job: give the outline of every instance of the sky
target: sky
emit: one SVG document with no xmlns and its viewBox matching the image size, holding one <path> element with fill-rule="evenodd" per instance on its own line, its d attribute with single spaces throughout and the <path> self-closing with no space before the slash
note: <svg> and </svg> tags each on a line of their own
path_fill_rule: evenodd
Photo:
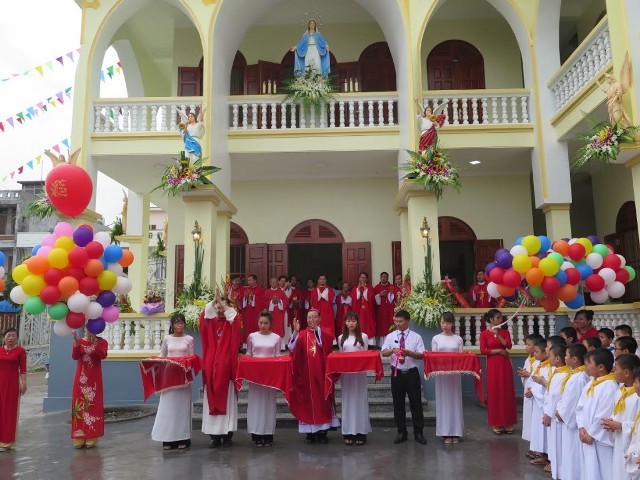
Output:
<svg viewBox="0 0 640 480">
<path fill-rule="evenodd" d="M 0 39 L 0 120 L 5 130 L 0 129 L 0 189 L 19 189 L 18 180 L 33 180 L 44 179 L 53 166 L 43 152 L 71 136 L 73 88 L 69 97 L 63 93 L 69 87 L 73 87 L 78 56 L 77 50 L 80 46 L 81 10 L 74 0 L 0 0 Z M 103 215 L 106 224 L 112 223 L 121 210 L 122 187 L 105 175 L 100 174 L 96 185 L 97 197 L 96 210 Z M 101 97 L 127 97 L 123 74 L 114 74 L 113 79 L 106 76 L 101 88 Z M 103 69 L 118 62 L 117 53 L 110 48 L 104 58 Z M 39 114 L 30 120 L 26 117 L 22 125 L 16 119 L 19 112 L 27 113 L 30 106 Z M 48 106 L 46 113 L 37 105 L 52 96 L 57 107 Z M 56 98 L 56 94 L 63 92 L 62 104 Z M 42 160 L 38 166 L 36 159 L 40 154 Z M 62 146 L 62 153 L 67 154 L 66 147 Z M 23 174 L 16 173 L 23 166 Z M 14 128 L 8 121 L 12 117 Z M 16 172 L 11 180 L 10 172 Z M 41 67 L 42 75 L 37 68 Z"/>
</svg>

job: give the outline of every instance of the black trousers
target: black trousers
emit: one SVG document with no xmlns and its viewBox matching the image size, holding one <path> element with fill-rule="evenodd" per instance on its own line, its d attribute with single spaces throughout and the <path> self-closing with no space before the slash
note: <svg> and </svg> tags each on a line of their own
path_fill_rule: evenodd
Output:
<svg viewBox="0 0 640 480">
<path fill-rule="evenodd" d="M 422 407 L 421 388 L 421 382 L 418 368 L 414 367 L 405 371 L 399 370 L 395 375 L 395 369 L 392 368 L 391 385 L 394 409 L 394 420 L 399 433 L 407 432 L 406 421 L 405 396 L 408 396 L 410 408 L 412 416 L 414 434 L 423 433 L 424 423 L 424 419 Z"/>
</svg>

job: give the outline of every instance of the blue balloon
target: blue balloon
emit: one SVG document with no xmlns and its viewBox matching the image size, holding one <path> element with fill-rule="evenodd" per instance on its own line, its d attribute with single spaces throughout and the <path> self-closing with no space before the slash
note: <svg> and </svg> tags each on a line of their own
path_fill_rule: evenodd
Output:
<svg viewBox="0 0 640 480">
<path fill-rule="evenodd" d="M 566 306 L 571 309 L 579 309 L 583 307 L 584 305 L 584 298 L 582 294 L 578 293 L 576 297 L 571 301 L 565 303 Z"/>
<path fill-rule="evenodd" d="M 122 249 L 119 245 L 111 245 L 107 246 L 104 252 L 104 258 L 107 263 L 116 263 L 122 258 L 123 254 Z"/>
<path fill-rule="evenodd" d="M 588 265 L 585 263 L 576 266 L 577 270 L 580 272 L 582 281 L 585 281 L 587 277 L 593 273 L 593 269 Z"/>
<path fill-rule="evenodd" d="M 561 270 L 559 270 L 556 274 L 555 276 L 558 281 L 559 281 L 561 287 L 567 283 L 567 276 L 565 272 Z"/>
<path fill-rule="evenodd" d="M 4 266 L 5 262 L 6 262 L 6 258 L 4 253 L 0 251 L 0 266 Z"/>
<path fill-rule="evenodd" d="M 515 241 L 514 245 L 521 245 L 522 241 L 524 237 L 523 236 L 519 236 L 521 237 L 518 237 Z"/>
<path fill-rule="evenodd" d="M 536 237 L 540 240 L 541 244 L 540 250 L 541 252 L 545 252 L 551 248 L 551 241 L 547 236 L 543 235 L 540 235 Z"/>
<path fill-rule="evenodd" d="M 512 266 L 513 256 L 507 251 L 506 251 L 499 254 L 496 259 L 496 262 L 499 267 L 506 269 L 510 268 Z"/>
<path fill-rule="evenodd" d="M 505 248 L 501 248 L 496 251 L 495 256 L 496 261 L 502 255 L 511 253 L 506 249 Z"/>
<path fill-rule="evenodd" d="M 598 237 L 594 235 L 591 235 L 586 238 L 593 243 L 591 244 L 593 245 L 600 244 L 601 242 Z"/>
<path fill-rule="evenodd" d="M 41 246 L 41 244 L 36 244 L 32 249 L 32 255 L 36 255 Z"/>
</svg>

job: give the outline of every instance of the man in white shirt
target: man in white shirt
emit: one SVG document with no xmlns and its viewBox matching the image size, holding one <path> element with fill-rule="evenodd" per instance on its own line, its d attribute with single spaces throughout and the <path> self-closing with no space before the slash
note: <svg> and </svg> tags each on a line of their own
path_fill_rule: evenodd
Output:
<svg viewBox="0 0 640 480">
<path fill-rule="evenodd" d="M 391 357 L 392 374 L 391 382 L 394 410 L 394 419 L 398 432 L 398 434 L 393 443 L 399 444 L 407 440 L 408 434 L 406 424 L 405 397 L 408 395 L 413 424 L 414 438 L 418 443 L 426 444 L 427 442 L 423 434 L 424 420 L 422 405 L 422 386 L 417 363 L 423 359 L 424 345 L 421 335 L 409 330 L 410 316 L 406 310 L 400 310 L 395 313 L 393 321 L 396 329 L 385 337 L 381 353 L 383 357 Z"/>
</svg>

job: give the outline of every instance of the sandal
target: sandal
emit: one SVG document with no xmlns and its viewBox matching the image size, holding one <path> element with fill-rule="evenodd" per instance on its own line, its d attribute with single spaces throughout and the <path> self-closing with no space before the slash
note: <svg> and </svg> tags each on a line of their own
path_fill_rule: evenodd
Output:
<svg viewBox="0 0 640 480">
<path fill-rule="evenodd" d="M 366 435 L 359 435 L 356 437 L 355 444 L 357 446 L 361 446 L 365 445 L 366 441 Z"/>
<path fill-rule="evenodd" d="M 552 472 L 552 468 L 550 463 L 548 464 L 544 467 L 544 471 L 550 473 Z"/>
<path fill-rule="evenodd" d="M 534 459 L 538 457 L 539 455 L 531 450 L 527 452 L 526 451 L 525 456 L 530 459 Z"/>
<path fill-rule="evenodd" d="M 510 435 L 514 433 L 514 429 L 513 427 L 503 428 L 504 433 L 508 434 Z"/>
<path fill-rule="evenodd" d="M 264 447 L 264 443 L 263 440 L 256 440 L 255 442 L 255 446 L 259 448 Z"/>
<path fill-rule="evenodd" d="M 170 445 L 164 445 L 163 448 L 163 450 L 168 451 L 168 450 L 172 450 L 174 447 Z M 80 447 L 75 447 L 78 448 Z"/>
<path fill-rule="evenodd" d="M 544 456 L 540 456 L 530 461 L 531 464 L 534 465 L 547 465 L 548 461 L 547 460 Z"/>
<path fill-rule="evenodd" d="M 446 444 L 452 444 L 453 442 L 452 438 L 450 437 L 445 437 L 444 442 Z"/>
<path fill-rule="evenodd" d="M 459 444 L 460 442 L 460 438 L 458 437 L 453 437 L 452 440 L 452 444 Z"/>
<path fill-rule="evenodd" d="M 494 434 L 498 436 L 502 435 L 503 432 L 501 428 L 497 427 L 491 427 Z"/>
<path fill-rule="evenodd" d="M 353 439 L 349 437 L 345 437 L 344 439 L 344 443 L 346 446 L 350 446 L 354 444 L 354 443 Z"/>
</svg>

